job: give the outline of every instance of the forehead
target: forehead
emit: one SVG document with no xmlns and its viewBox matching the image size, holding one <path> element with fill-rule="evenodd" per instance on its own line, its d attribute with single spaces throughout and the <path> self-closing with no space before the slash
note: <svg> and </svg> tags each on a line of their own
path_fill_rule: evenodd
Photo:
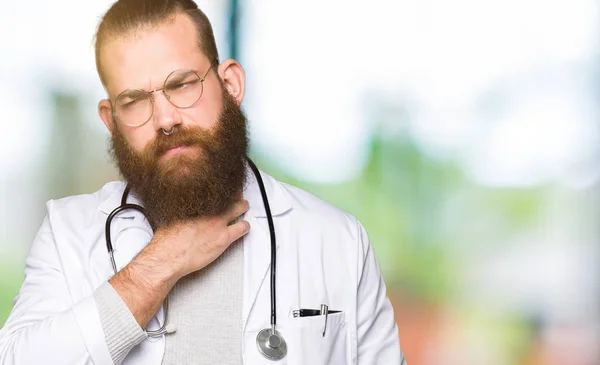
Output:
<svg viewBox="0 0 600 365">
<path fill-rule="evenodd" d="M 126 89 L 148 89 L 161 87 L 166 77 L 173 71 L 179 69 L 193 69 L 198 70 L 209 66 L 209 61 L 199 48 L 196 28 L 191 20 L 185 15 L 177 15 L 173 19 L 153 28 L 141 29 L 131 34 L 111 39 L 102 46 L 101 61 L 109 95 L 114 97 Z"/>
</svg>

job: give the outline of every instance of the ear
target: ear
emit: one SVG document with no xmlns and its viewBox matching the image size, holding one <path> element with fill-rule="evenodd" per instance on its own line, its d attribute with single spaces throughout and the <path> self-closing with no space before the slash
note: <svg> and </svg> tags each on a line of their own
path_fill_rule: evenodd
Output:
<svg viewBox="0 0 600 365">
<path fill-rule="evenodd" d="M 108 99 L 104 99 L 99 102 L 98 107 L 98 113 L 100 117 L 111 134 L 112 134 L 113 130 L 116 126 L 113 115 L 112 111 L 112 107 L 110 102 Z"/>
<path fill-rule="evenodd" d="M 245 73 L 240 63 L 235 60 L 230 58 L 223 61 L 218 67 L 218 74 L 222 81 L 226 89 L 229 93 L 236 101 L 239 106 L 243 100 L 245 89 Z"/>
</svg>

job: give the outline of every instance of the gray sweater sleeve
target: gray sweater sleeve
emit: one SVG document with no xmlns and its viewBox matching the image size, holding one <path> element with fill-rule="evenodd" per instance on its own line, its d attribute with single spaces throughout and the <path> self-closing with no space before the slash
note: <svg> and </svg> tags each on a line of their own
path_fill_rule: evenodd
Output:
<svg viewBox="0 0 600 365">
<path fill-rule="evenodd" d="M 131 349 L 146 339 L 146 334 L 137 322 L 127 306 L 111 285 L 106 281 L 95 291 L 94 296 L 98 309 L 100 318 L 104 332 L 107 345 L 112 359 L 115 365 L 120 365 Z"/>
</svg>

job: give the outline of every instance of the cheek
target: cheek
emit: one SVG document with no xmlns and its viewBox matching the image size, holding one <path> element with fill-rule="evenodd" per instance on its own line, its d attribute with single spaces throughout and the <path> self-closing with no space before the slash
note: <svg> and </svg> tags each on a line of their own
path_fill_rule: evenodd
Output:
<svg viewBox="0 0 600 365">
<path fill-rule="evenodd" d="M 194 107 L 186 109 L 180 109 L 180 113 L 182 116 L 183 123 L 188 125 L 195 126 L 205 129 L 210 129 L 217 123 L 221 108 L 221 100 L 220 95 L 215 95 L 215 93 L 209 93 L 205 92 Z"/>
<path fill-rule="evenodd" d="M 123 131 L 123 134 L 129 144 L 134 150 L 138 152 L 142 152 L 147 143 L 151 141 L 154 138 L 155 132 L 149 122 L 146 125 L 132 129 Z"/>
</svg>

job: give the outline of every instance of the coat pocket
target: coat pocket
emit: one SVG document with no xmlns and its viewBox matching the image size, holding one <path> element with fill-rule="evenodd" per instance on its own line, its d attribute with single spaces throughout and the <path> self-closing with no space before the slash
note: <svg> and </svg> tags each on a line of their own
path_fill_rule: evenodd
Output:
<svg viewBox="0 0 600 365">
<path fill-rule="evenodd" d="M 325 337 L 323 336 L 324 316 L 301 317 L 297 318 L 290 317 L 278 324 L 277 329 L 281 334 L 286 342 L 287 352 L 283 359 L 276 361 L 266 359 L 259 353 L 256 343 L 256 336 L 259 332 L 246 332 L 245 337 L 245 351 L 244 359 L 246 364 L 259 365 L 345 365 L 349 364 L 349 352 L 345 316 L 343 312 L 328 315 Z"/>
<path fill-rule="evenodd" d="M 288 350 L 289 360 L 288 364 L 293 365 L 344 365 L 349 364 L 348 359 L 347 334 L 345 316 L 345 312 L 340 312 L 327 315 L 327 323 L 325 328 L 325 315 L 291 318 L 281 330 L 288 342 Z"/>
</svg>

